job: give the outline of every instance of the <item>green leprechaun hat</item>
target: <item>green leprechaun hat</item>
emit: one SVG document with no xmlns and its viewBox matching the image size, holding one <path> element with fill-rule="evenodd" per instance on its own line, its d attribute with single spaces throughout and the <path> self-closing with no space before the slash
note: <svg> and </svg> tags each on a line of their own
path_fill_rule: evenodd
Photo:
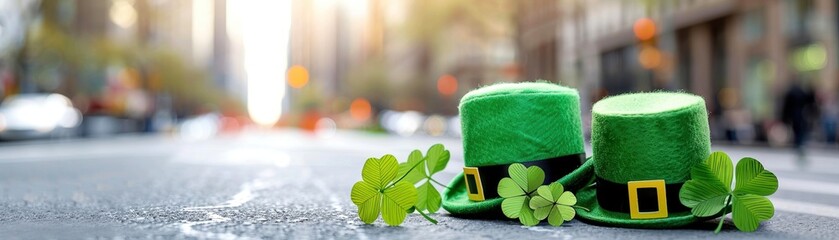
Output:
<svg viewBox="0 0 839 240">
<path fill-rule="evenodd" d="M 710 155 L 710 138 L 705 101 L 700 97 L 685 93 L 656 92 L 618 95 L 601 100 L 594 104 L 592 111 L 592 140 L 593 155 L 590 161 L 594 167 L 595 184 L 577 191 L 578 205 L 590 209 L 577 211 L 577 215 L 584 221 L 601 225 L 638 228 L 666 228 L 681 227 L 700 220 L 692 215 L 690 209 L 680 203 L 679 194 L 682 184 L 689 180 L 691 168 Z"/>
<path fill-rule="evenodd" d="M 526 166 L 538 166 L 545 171 L 545 184 L 561 179 L 572 179 L 584 183 L 583 173 L 569 174 L 580 166 L 585 159 L 584 145 L 578 92 L 574 89 L 544 82 L 529 82 L 527 83 L 507 83 L 488 86 L 470 92 L 463 97 L 459 106 L 462 130 L 465 168 L 464 172 L 455 177 L 443 193 L 442 207 L 453 215 L 470 216 L 485 216 L 500 212 L 500 206 L 503 199 L 498 196 L 497 185 L 501 179 L 508 176 L 508 165 L 515 163 L 521 163 Z M 574 183 L 563 182 L 567 189 L 574 189 Z"/>
</svg>

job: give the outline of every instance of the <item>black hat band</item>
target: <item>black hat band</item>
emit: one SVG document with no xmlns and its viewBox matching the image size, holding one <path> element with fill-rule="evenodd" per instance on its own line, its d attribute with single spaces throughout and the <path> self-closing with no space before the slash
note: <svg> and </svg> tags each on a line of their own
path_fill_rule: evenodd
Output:
<svg viewBox="0 0 839 240">
<path fill-rule="evenodd" d="M 596 180 L 596 190 L 597 200 L 599 204 L 603 209 L 615 212 L 629 213 L 632 219 L 666 218 L 669 212 L 681 212 L 690 210 L 686 206 L 682 205 L 679 199 L 679 191 L 684 183 L 677 183 L 665 184 L 664 180 L 655 180 L 631 181 L 626 184 L 616 183 L 602 178 L 598 176 Z"/>
<path fill-rule="evenodd" d="M 497 188 L 499 181 L 503 178 L 509 176 L 508 171 L 508 167 L 513 163 L 508 164 L 474 167 L 464 167 L 464 175 L 466 186 L 467 194 L 472 201 L 481 201 L 498 197 Z M 535 161 L 521 162 L 525 167 L 538 166 L 545 172 L 545 179 L 543 184 L 551 183 L 570 173 L 579 167 L 585 160 L 585 153 L 579 153 Z"/>
</svg>

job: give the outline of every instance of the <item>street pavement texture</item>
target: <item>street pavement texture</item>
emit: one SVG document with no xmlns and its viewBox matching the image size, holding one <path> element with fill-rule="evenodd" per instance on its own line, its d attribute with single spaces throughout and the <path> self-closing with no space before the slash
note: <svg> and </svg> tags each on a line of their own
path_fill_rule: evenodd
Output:
<svg viewBox="0 0 839 240">
<path fill-rule="evenodd" d="M 443 143 L 453 153 L 447 169 L 435 178 L 447 183 L 463 166 L 461 142 L 456 138 L 406 137 L 358 132 L 339 132 L 328 137 L 292 130 L 252 132 L 200 140 L 189 140 L 168 136 L 132 136 L 52 142 L 3 143 L 0 147 L 0 239 L 159 239 L 182 238 L 205 239 L 596 239 L 703 239 L 711 238 L 786 239 L 835 239 L 839 230 L 839 150 L 810 150 L 806 166 L 797 165 L 795 154 L 789 149 L 716 146 L 712 149 L 727 151 L 735 160 L 748 156 L 755 157 L 779 177 L 779 191 L 770 198 L 776 207 L 775 216 L 753 233 L 738 232 L 729 218 L 718 236 L 713 234 L 717 221 L 701 223 L 684 229 L 666 230 L 628 229 L 596 226 L 573 220 L 558 227 L 543 224 L 533 227 L 524 227 L 515 220 L 481 220 L 454 218 L 442 210 L 432 216 L 440 222 L 435 226 L 417 214 L 411 214 L 400 227 L 388 227 L 381 220 L 366 226 L 356 216 L 357 207 L 349 200 L 351 186 L 360 179 L 361 167 L 366 159 L 392 153 L 402 162 L 413 148 L 424 150 L 436 143 Z"/>
</svg>

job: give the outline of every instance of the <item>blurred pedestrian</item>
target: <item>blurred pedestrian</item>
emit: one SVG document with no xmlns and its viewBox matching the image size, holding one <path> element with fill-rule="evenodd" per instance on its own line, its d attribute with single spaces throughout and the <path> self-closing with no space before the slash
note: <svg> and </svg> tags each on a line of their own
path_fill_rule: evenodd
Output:
<svg viewBox="0 0 839 240">
<path fill-rule="evenodd" d="M 815 106 L 815 96 L 811 89 L 803 87 L 800 80 L 794 79 L 785 94 L 783 100 L 782 119 L 787 126 L 791 126 L 794 138 L 793 143 L 798 156 L 798 162 L 799 166 L 803 166 L 806 162 L 805 157 L 805 146 L 809 131 L 809 127 L 810 117 Z"/>
</svg>

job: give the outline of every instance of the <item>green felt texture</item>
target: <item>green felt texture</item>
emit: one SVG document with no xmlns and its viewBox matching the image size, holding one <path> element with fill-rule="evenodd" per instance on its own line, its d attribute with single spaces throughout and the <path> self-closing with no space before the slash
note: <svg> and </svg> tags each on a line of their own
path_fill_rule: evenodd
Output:
<svg viewBox="0 0 839 240">
<path fill-rule="evenodd" d="M 577 90 L 546 82 L 526 82 L 522 83 L 504 83 L 488 86 L 468 92 L 462 99 L 459 107 L 463 139 L 464 157 L 464 165 L 472 167 L 505 164 L 533 161 L 574 154 L 584 153 L 584 145 L 579 97 Z M 443 208 L 454 215 L 467 216 L 480 216 L 499 210 L 502 199 L 498 198 L 477 202 L 470 201 L 466 193 L 465 183 L 462 173 L 453 179 L 443 194 Z M 586 177 L 592 177 L 593 168 L 590 163 L 587 171 L 581 168 L 563 178 L 572 185 L 577 181 L 586 181 Z"/>
<path fill-rule="evenodd" d="M 704 99 L 687 93 L 655 92 L 653 93 L 637 93 L 620 95 L 607 98 L 595 103 L 592 110 L 592 139 L 593 155 L 597 160 L 594 168 L 597 176 L 616 183 L 627 183 L 628 181 L 662 179 L 668 184 L 685 182 L 689 179 L 691 167 L 707 158 L 710 153 L 710 136 Z"/>
<path fill-rule="evenodd" d="M 689 179 L 691 167 L 705 159 L 710 153 L 710 137 L 704 100 L 700 97 L 684 93 L 655 92 L 627 94 L 610 97 L 595 103 L 592 110 L 592 139 L 593 155 L 589 161 L 593 162 L 595 175 L 613 182 L 625 183 L 629 181 L 663 179 L 668 183 L 682 183 Z M 611 212 L 600 207 L 595 186 L 587 186 L 577 192 L 578 204 L 592 211 L 578 210 L 577 215 L 583 221 L 600 225 L 636 228 L 675 228 L 716 217 L 696 218 L 689 211 L 677 212 L 669 212 L 667 218 L 657 219 L 631 219 L 629 213 Z"/>
<path fill-rule="evenodd" d="M 503 199 L 499 198 L 491 199 L 479 202 L 470 201 L 466 192 L 465 180 L 461 172 L 448 184 L 449 188 L 443 190 L 443 200 L 442 207 L 447 211 L 453 215 L 463 217 L 481 217 L 487 213 L 500 212 L 500 206 Z M 564 186 L 567 191 L 576 191 L 591 183 L 594 179 L 594 167 L 593 161 L 586 160 L 579 168 L 558 180 Z"/>
<path fill-rule="evenodd" d="M 577 90 L 545 82 L 526 82 L 522 83 L 503 83 L 484 87 L 470 92 L 463 97 L 459 106 L 463 140 L 465 166 L 485 166 L 539 160 L 584 152 L 584 145 L 579 97 Z"/>
</svg>

